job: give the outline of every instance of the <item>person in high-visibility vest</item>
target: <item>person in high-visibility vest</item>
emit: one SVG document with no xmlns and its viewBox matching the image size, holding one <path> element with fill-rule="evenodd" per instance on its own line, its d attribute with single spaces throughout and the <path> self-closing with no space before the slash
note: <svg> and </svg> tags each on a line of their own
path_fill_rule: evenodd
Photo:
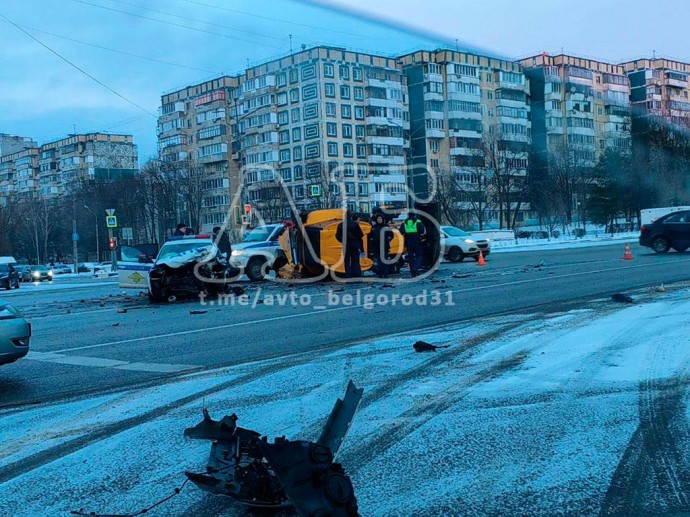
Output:
<svg viewBox="0 0 690 517">
<path fill-rule="evenodd" d="M 423 250 L 422 243 L 422 238 L 426 232 L 425 228 L 420 218 L 414 213 L 410 211 L 407 218 L 400 228 L 405 240 L 405 245 L 407 250 L 408 260 L 412 277 L 417 276 L 422 265 Z"/>
</svg>

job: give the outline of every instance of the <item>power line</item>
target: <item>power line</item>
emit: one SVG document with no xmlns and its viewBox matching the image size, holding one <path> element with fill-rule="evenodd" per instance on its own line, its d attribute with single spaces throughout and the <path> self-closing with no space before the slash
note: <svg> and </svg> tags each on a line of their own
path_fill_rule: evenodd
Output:
<svg viewBox="0 0 690 517">
<path fill-rule="evenodd" d="M 283 49 L 283 47 L 256 42 L 251 41 L 240 38 L 217 32 L 205 30 L 174 22 L 159 19 L 137 14 L 131 12 L 113 8 L 88 2 L 84 0 L 73 0 L 74 2 L 114 12 L 116 12 L 130 16 L 160 23 L 190 30 L 222 37 L 228 39 L 234 40 L 275 49 Z"/>
<path fill-rule="evenodd" d="M 337 30 L 330 27 L 328 28 L 307 24 L 276 18 L 256 14 L 205 3 L 195 0 L 181 0 L 189 3 L 224 11 L 276 22 L 277 22 L 314 29 L 331 33 L 336 33 L 359 37 L 367 37 L 371 38 L 371 35 L 365 34 L 360 34 Z"/>
<path fill-rule="evenodd" d="M 267 35 L 247 30 L 202 20 L 191 18 L 165 11 L 158 10 L 121 0 L 109 0 L 112 2 L 133 7 L 160 14 L 182 19 L 188 21 L 202 23 L 211 26 L 219 27 L 233 31 L 240 32 L 260 37 L 279 41 L 283 41 L 285 38 L 275 36 Z"/>
<path fill-rule="evenodd" d="M 177 67 L 203 72 L 208 73 L 218 73 L 220 72 L 185 65 L 146 56 L 139 55 L 116 49 L 68 37 L 58 34 L 26 26 L 22 26 L 27 30 L 53 36 L 65 40 L 81 44 L 95 48 L 110 51 L 128 56 L 150 61 Z"/>
<path fill-rule="evenodd" d="M 53 54 L 92 80 L 120 98 L 155 118 L 157 116 L 132 100 L 126 97 L 89 73 L 47 45 L 0 12 L 0 17 L 2 18 L 36 42 Z"/>
</svg>

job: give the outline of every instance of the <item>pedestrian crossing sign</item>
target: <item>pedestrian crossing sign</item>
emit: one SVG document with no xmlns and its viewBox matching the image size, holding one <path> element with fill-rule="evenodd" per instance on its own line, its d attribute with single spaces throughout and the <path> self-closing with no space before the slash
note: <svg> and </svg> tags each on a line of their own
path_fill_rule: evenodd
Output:
<svg viewBox="0 0 690 517">
<path fill-rule="evenodd" d="M 115 216 L 106 216 L 106 224 L 107 228 L 117 228 L 117 217 Z"/>
</svg>

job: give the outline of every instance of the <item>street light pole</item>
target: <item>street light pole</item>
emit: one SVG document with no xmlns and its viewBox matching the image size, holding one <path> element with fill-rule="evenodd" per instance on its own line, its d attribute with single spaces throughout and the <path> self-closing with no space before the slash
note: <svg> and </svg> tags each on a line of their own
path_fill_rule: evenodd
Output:
<svg viewBox="0 0 690 517">
<path fill-rule="evenodd" d="M 89 206 L 84 205 L 84 207 L 88 210 L 94 215 L 96 223 L 95 229 L 96 231 L 96 248 L 97 258 L 96 263 L 100 262 L 99 238 L 98 219 L 98 214 L 88 207 Z"/>
</svg>

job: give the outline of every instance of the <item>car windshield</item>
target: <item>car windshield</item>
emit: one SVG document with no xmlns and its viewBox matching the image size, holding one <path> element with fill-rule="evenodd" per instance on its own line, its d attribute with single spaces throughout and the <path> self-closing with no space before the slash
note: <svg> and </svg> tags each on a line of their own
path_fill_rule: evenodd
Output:
<svg viewBox="0 0 690 517">
<path fill-rule="evenodd" d="M 243 242 L 260 242 L 267 241 L 274 230 L 276 226 L 260 226 L 252 230 L 245 238 Z"/>
<path fill-rule="evenodd" d="M 157 259 L 159 261 L 168 258 L 196 249 L 203 251 L 210 249 L 211 245 L 207 243 L 193 240 L 189 242 L 179 242 L 166 244 L 162 247 L 159 255 Z"/>
<path fill-rule="evenodd" d="M 31 271 L 35 271 L 42 272 L 47 271 L 47 268 L 44 266 L 32 266 L 31 269 Z"/>
<path fill-rule="evenodd" d="M 458 228 L 450 226 L 444 226 L 443 228 L 442 226 L 442 231 L 447 235 L 453 237 L 465 237 L 470 236 L 470 234 Z"/>
</svg>

